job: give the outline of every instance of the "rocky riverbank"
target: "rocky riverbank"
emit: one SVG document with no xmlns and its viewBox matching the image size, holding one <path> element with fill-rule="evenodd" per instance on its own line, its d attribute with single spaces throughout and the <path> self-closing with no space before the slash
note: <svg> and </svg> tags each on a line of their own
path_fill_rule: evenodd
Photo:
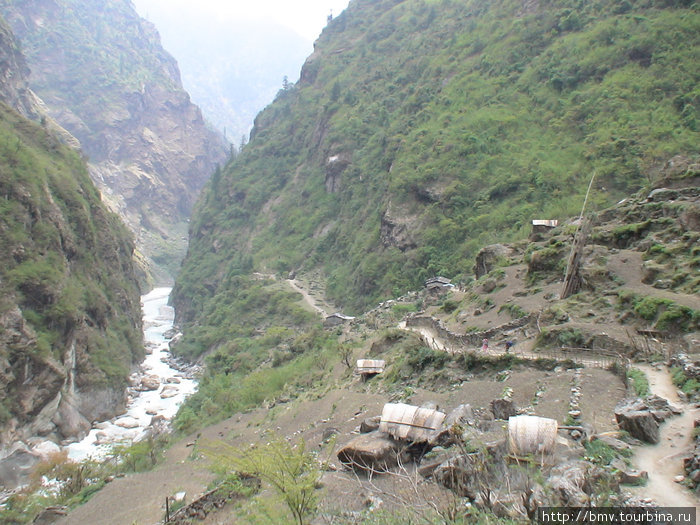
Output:
<svg viewBox="0 0 700 525">
<path fill-rule="evenodd" d="M 102 457 L 114 443 L 126 441 L 137 441 L 145 436 L 153 426 L 160 425 L 174 416 L 183 400 L 196 390 L 199 367 L 185 365 L 170 354 L 169 345 L 172 339 L 179 335 L 173 327 L 174 313 L 173 308 L 167 305 L 170 288 L 157 288 L 142 297 L 144 328 L 144 337 L 147 355 L 145 360 L 130 377 L 130 385 L 127 390 L 127 409 L 125 413 L 111 420 L 97 423 L 85 439 L 68 447 L 69 455 L 72 459 L 80 460 L 89 456 Z"/>
</svg>

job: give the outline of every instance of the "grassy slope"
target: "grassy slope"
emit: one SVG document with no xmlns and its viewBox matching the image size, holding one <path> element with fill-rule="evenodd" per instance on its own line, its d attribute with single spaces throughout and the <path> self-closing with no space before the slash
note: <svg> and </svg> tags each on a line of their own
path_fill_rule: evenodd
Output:
<svg viewBox="0 0 700 525">
<path fill-rule="evenodd" d="M 70 341 L 77 341 L 78 353 L 87 352 L 86 360 L 78 359 L 77 387 L 123 384 L 133 362 L 142 357 L 139 293 L 132 262 L 133 240 L 116 216 L 106 210 L 82 160 L 77 153 L 62 145 L 38 125 L 29 122 L 0 103 L 0 260 L 0 318 L 20 306 L 25 330 L 36 336 L 36 341 L 27 347 L 10 345 L 0 347 L 0 359 L 8 364 L 3 376 L 7 383 L 0 408 L 0 422 L 19 410 L 13 403 L 13 393 L 20 378 L 12 376 L 12 366 L 27 362 L 41 363 L 62 362 Z"/>
<path fill-rule="evenodd" d="M 192 220 L 190 249 L 175 290 L 176 305 L 191 342 L 205 332 L 224 342 L 229 328 L 211 313 L 239 300 L 232 278 L 254 270 L 284 272 L 299 268 L 323 268 L 332 300 L 357 313 L 378 300 L 417 286 L 424 278 L 439 273 L 455 278 L 470 272 L 473 254 L 485 244 L 523 237 L 532 218 L 561 218 L 577 214 L 591 174 L 598 173 L 593 207 L 602 207 L 648 182 L 657 168 L 673 155 L 698 153 L 698 45 L 700 14 L 686 2 L 544 2 L 524 13 L 521 2 L 388 1 L 356 1 L 324 31 L 296 86 L 284 91 L 258 116 L 251 141 L 235 161 L 213 177 Z M 406 221 L 413 246 L 402 249 L 381 240 L 381 221 L 384 214 Z M 339 192 L 326 191 L 327 160 L 334 155 L 351 160 L 339 177 Z"/>
</svg>

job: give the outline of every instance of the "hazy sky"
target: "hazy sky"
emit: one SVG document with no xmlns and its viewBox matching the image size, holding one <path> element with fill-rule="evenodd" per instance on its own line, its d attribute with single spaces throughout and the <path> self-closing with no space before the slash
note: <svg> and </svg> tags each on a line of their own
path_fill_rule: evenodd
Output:
<svg viewBox="0 0 700 525">
<path fill-rule="evenodd" d="M 278 23 L 293 29 L 306 39 L 313 41 L 317 38 L 327 21 L 327 16 L 332 12 L 334 16 L 338 15 L 347 7 L 349 0 L 132 0 L 138 11 L 143 16 L 148 17 L 149 8 L 155 11 L 159 11 L 165 8 L 187 12 L 196 12 L 200 15 L 210 14 L 213 20 L 232 19 L 271 19 Z"/>
</svg>

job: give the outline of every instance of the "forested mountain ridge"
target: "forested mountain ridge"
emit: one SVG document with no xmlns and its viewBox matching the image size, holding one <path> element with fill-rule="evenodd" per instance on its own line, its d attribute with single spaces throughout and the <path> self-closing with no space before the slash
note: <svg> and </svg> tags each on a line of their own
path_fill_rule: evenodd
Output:
<svg viewBox="0 0 700 525">
<path fill-rule="evenodd" d="M 42 102 L 28 89 L 24 60 L 5 22 L 0 19 L 0 52 L 3 82 L 0 86 L 0 257 L 0 377 L 3 387 L 0 393 L 0 446 L 3 462 L 13 460 L 5 446 L 16 444 L 10 452 L 21 450 L 16 441 L 39 436 L 57 441 L 76 437 L 90 429 L 93 419 L 111 417 L 124 405 L 124 387 L 132 365 L 143 357 L 139 290 L 133 258 L 134 239 L 116 215 L 108 211 L 90 177 L 85 162 L 74 149 L 59 142 L 49 118 L 37 124 L 26 119 L 19 112 L 33 115 Z M 3 486 L 13 486 L 12 470 L 1 464 Z"/>
<path fill-rule="evenodd" d="M 532 219 L 569 217 L 579 212 L 592 173 L 596 175 L 590 206 L 600 209 L 648 183 L 671 156 L 698 154 L 698 43 L 700 12 L 689 1 L 585 2 L 576 0 L 553 2 L 488 1 L 356 0 L 324 30 L 296 85 L 288 86 L 257 118 L 250 142 L 233 162 L 213 177 L 198 204 L 191 223 L 189 252 L 173 293 L 180 318 L 189 327 L 192 342 L 207 333 L 206 344 L 216 347 L 228 321 L 214 314 L 236 294 L 243 276 L 250 272 L 323 271 L 331 300 L 355 313 L 380 300 L 416 287 L 423 279 L 438 274 L 456 278 L 469 276 L 477 250 L 485 245 L 525 236 Z"/>
<path fill-rule="evenodd" d="M 30 86 L 45 102 L 51 115 L 80 141 L 84 153 L 90 158 L 91 174 L 110 207 L 121 215 L 136 235 L 138 249 L 173 274 L 185 249 L 186 222 L 197 194 L 218 164 L 226 161 L 229 151 L 222 137 L 208 128 L 201 114 L 182 87 L 177 62 L 161 47 L 159 36 L 153 25 L 139 17 L 130 1 L 79 2 L 75 0 L 37 0 L 21 2 L 7 0 L 0 3 L 0 13 L 4 15 L 19 40 L 31 71 Z"/>
</svg>

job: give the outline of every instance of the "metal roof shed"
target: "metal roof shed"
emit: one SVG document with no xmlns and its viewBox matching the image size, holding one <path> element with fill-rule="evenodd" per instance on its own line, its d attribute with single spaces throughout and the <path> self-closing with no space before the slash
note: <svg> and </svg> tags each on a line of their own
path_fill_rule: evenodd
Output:
<svg viewBox="0 0 700 525">
<path fill-rule="evenodd" d="M 367 375 L 374 374 L 378 374 L 383 372 L 385 368 L 386 364 L 385 360 L 383 360 L 357 359 L 356 369 L 359 374 Z"/>
</svg>

